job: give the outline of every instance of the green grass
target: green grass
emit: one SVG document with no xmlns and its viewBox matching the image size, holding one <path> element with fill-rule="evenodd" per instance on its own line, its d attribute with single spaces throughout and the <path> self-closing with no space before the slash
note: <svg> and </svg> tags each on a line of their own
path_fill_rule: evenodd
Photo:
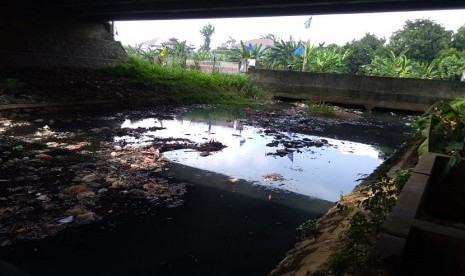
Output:
<svg viewBox="0 0 465 276">
<path fill-rule="evenodd" d="M 142 96 L 157 96 L 164 100 L 175 103 L 200 103 L 223 104 L 244 103 L 269 99 L 269 95 L 246 75 L 239 74 L 233 75 L 218 73 L 208 74 L 202 73 L 196 70 L 188 70 L 172 67 L 166 67 L 150 63 L 137 56 L 130 55 L 128 60 L 124 65 L 105 69 L 109 72 L 124 78 L 127 82 L 137 82 L 154 89 L 143 89 Z"/>
<path fill-rule="evenodd" d="M 336 117 L 336 112 L 333 106 L 325 103 L 326 102 L 322 102 L 316 103 L 312 101 L 308 100 L 303 102 L 307 107 L 307 111 L 312 114 L 328 117 Z"/>
</svg>

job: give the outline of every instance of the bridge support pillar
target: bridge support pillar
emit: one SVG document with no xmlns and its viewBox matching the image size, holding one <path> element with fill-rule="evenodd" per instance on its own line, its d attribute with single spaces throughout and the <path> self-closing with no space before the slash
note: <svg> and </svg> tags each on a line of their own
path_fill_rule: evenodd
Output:
<svg viewBox="0 0 465 276">
<path fill-rule="evenodd" d="M 43 13 L 16 10 L 5 7 L 0 7 L 0 69 L 15 68 L 29 68 L 33 67 L 40 68 L 73 67 L 98 67 L 116 64 L 126 57 L 125 51 L 120 43 L 113 40 L 112 27 L 108 22 L 85 22 L 74 19 L 64 18 Z"/>
</svg>

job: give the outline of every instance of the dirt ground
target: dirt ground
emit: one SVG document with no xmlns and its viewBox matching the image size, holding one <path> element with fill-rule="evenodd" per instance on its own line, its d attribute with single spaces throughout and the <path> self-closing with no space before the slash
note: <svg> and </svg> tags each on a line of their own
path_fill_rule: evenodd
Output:
<svg viewBox="0 0 465 276">
<path fill-rule="evenodd" d="M 75 124 L 73 128 L 66 127 L 49 112 L 56 112 L 46 107 L 10 109 L 0 109 L 0 247 L 7 247 L 19 240 L 23 241 L 42 239 L 53 236 L 67 228 L 78 227 L 121 214 L 130 210 L 143 213 L 140 209 L 126 207 L 143 202 L 151 202 L 154 206 L 161 205 L 173 208 L 182 204 L 189 183 L 176 183 L 159 175 L 168 169 L 162 152 L 174 149 L 187 148 L 205 152 L 220 150 L 222 146 L 221 141 L 213 143 L 194 144 L 187 140 L 159 140 L 150 146 L 134 147 L 123 142 L 115 143 L 112 138 L 128 134 L 137 137 L 138 130 L 121 130 L 105 124 L 96 126 L 92 122 L 95 110 L 95 104 L 90 112 L 73 112 L 71 117 L 60 119 Z M 343 139 L 361 131 L 368 133 L 369 141 L 360 138 L 359 142 L 368 142 L 372 144 L 386 143 L 383 133 L 388 130 L 404 137 L 409 130 L 409 125 L 400 130 L 397 124 L 380 125 L 368 117 L 362 116 L 360 111 L 340 108 L 336 118 L 324 118 L 311 116 L 300 106 L 289 108 L 265 108 L 258 110 L 244 107 L 245 123 L 267 129 L 266 134 L 275 137 L 275 142 L 280 142 L 279 132 L 290 130 L 297 133 L 316 135 L 324 135 L 338 139 Z M 0 105 L 40 103 L 54 101 L 70 102 L 84 100 L 105 100 L 130 101 L 134 98 L 133 89 L 151 89 L 135 83 L 130 87 L 122 87 L 119 82 L 106 75 L 90 76 L 88 72 L 76 70 L 71 74 L 55 73 L 47 76 L 47 81 L 40 75 L 29 75 L 30 82 L 18 84 L 17 88 L 6 92 L 5 86 L 0 85 Z M 320 234 L 316 237 L 309 237 L 298 244 L 271 274 L 276 275 L 306 275 L 323 272 L 328 259 L 339 247 L 339 239 L 349 219 L 331 215 L 336 211 L 332 208 L 327 215 L 320 220 Z M 150 111 L 171 119 L 175 114 L 185 111 L 186 107 L 161 106 Z M 355 191 L 341 199 L 340 204 L 354 204 L 365 196 Z M 412 160 L 404 162 L 393 167 L 398 169 L 411 165 Z M 295 148 L 299 145 L 290 144 L 285 147 Z M 105 110 L 97 110 L 101 115 Z M 68 114 L 67 108 L 61 108 Z"/>
<path fill-rule="evenodd" d="M 296 245 L 270 274 L 271 275 L 329 275 L 328 268 L 330 259 L 334 254 L 340 252 L 343 247 L 343 238 L 344 232 L 348 229 L 351 218 L 355 212 L 345 215 L 341 215 L 338 206 L 341 205 L 349 209 L 355 209 L 368 195 L 363 187 L 367 186 L 371 182 L 387 176 L 393 178 L 398 171 L 414 167 L 418 161 L 416 150 L 418 146 L 417 142 L 410 145 L 406 145 L 399 150 L 397 154 L 391 157 L 372 174 L 355 188 L 350 194 L 346 195 L 318 221 L 319 226 L 317 233 L 308 236 Z M 373 267 L 374 275 L 385 275 L 382 269 Z"/>
</svg>

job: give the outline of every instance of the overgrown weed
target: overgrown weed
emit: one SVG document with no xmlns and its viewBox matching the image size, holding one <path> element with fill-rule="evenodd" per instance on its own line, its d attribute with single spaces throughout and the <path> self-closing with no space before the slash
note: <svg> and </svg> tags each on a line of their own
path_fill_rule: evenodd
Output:
<svg viewBox="0 0 465 276">
<path fill-rule="evenodd" d="M 315 237 L 318 233 L 319 224 L 317 219 L 310 219 L 300 225 L 296 230 L 299 232 L 299 240 L 303 240 L 308 237 L 311 236 Z"/>
<path fill-rule="evenodd" d="M 397 173 L 395 179 L 390 179 L 386 178 L 373 182 L 362 190 L 368 196 L 356 207 L 356 211 L 350 220 L 349 227 L 344 233 L 342 250 L 332 256 L 329 263 L 329 270 L 332 275 L 341 275 L 346 273 L 356 275 L 363 274 L 363 270 L 367 255 L 374 242 L 376 234 L 380 232 L 382 224 L 391 208 L 396 201 L 398 196 L 411 174 L 411 169 L 406 169 Z"/>
<path fill-rule="evenodd" d="M 106 69 L 108 72 L 115 73 L 128 80 L 134 80 L 153 85 L 163 87 L 162 92 L 156 91 L 163 94 L 164 99 L 177 103 L 195 103 L 228 104 L 268 100 L 270 96 L 256 83 L 246 75 L 240 74 L 230 74 L 216 73 L 206 74 L 196 70 L 188 70 L 180 68 L 163 66 L 149 62 L 138 56 L 134 55 L 130 55 L 128 60 L 124 65 Z"/>
<path fill-rule="evenodd" d="M 316 102 L 308 100 L 307 100 L 302 103 L 307 107 L 308 112 L 313 114 L 328 117 L 336 117 L 336 112 L 335 107 L 331 105 L 324 102 Z"/>
</svg>

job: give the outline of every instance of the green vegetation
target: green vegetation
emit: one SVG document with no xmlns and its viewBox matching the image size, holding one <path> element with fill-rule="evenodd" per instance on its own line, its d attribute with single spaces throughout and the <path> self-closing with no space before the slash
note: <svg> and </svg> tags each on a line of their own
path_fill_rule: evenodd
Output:
<svg viewBox="0 0 465 276">
<path fill-rule="evenodd" d="M 315 236 L 318 232 L 319 225 L 317 219 L 311 219 L 303 223 L 296 229 L 299 233 L 299 239 L 302 240 L 310 236 Z"/>
<path fill-rule="evenodd" d="M 401 78 L 405 78 L 411 76 L 411 70 L 412 68 L 410 59 L 408 59 L 404 52 L 397 56 L 395 54 L 392 50 L 387 57 L 375 56 L 371 63 L 372 64 L 364 65 L 362 66 L 363 70 L 370 76 L 384 76 Z"/>
<path fill-rule="evenodd" d="M 0 95 L 3 94 L 15 95 L 19 93 L 21 93 L 20 92 L 24 86 L 23 82 L 16 78 L 6 78 L 4 79 L 0 79 Z"/>
<path fill-rule="evenodd" d="M 317 115 L 328 117 L 334 117 L 336 116 L 336 112 L 334 106 L 331 105 L 324 102 L 315 103 L 315 102 L 308 100 L 303 102 L 303 103 L 307 108 L 308 112 Z"/>
<path fill-rule="evenodd" d="M 429 64 L 436 58 L 441 51 L 451 47 L 452 37 L 453 31 L 447 31 L 443 26 L 428 19 L 417 19 L 415 20 L 407 20 L 404 25 L 403 29 L 395 32 L 390 39 L 389 47 L 398 55 L 407 49 L 409 58 L 414 61 Z"/>
<path fill-rule="evenodd" d="M 311 46 L 309 42 L 307 42 L 307 62 L 304 71 L 310 72 L 321 73 L 325 73 L 340 74 L 348 72 L 347 59 L 351 53 L 350 49 L 345 50 L 340 47 L 325 47 L 327 48 L 320 47 L 316 48 Z M 303 58 L 298 57 L 294 59 L 293 67 L 303 68 Z"/>
<path fill-rule="evenodd" d="M 291 38 L 287 41 L 282 40 L 282 39 L 275 42 L 275 47 L 269 50 L 268 58 L 265 62 L 269 68 L 276 69 L 287 69 L 288 65 L 293 65 L 293 70 L 300 70 L 302 65 L 295 65 L 293 60 L 297 58 L 294 54 L 294 51 L 300 47 L 304 46 L 302 41 L 294 41 L 292 37 Z"/>
<path fill-rule="evenodd" d="M 394 179 L 390 179 L 386 178 L 372 182 L 361 190 L 367 196 L 356 208 L 350 220 L 349 226 L 343 235 L 343 248 L 331 258 L 329 265 L 330 275 L 336 275 L 350 274 L 353 275 L 364 275 L 365 264 L 368 253 L 374 242 L 376 234 L 381 230 L 381 226 L 386 216 L 397 199 L 397 197 L 410 176 L 412 170 L 408 169 L 399 172 Z M 341 208 L 340 212 L 345 212 L 345 208 Z"/>
<path fill-rule="evenodd" d="M 346 217 L 351 215 L 349 226 L 343 236 L 343 248 L 331 258 L 329 265 L 330 275 L 341 275 L 345 274 L 358 275 L 367 275 L 367 254 L 372 247 L 377 233 L 379 233 L 386 216 L 396 201 L 398 195 L 410 177 L 411 169 L 399 171 L 394 179 L 384 179 L 372 181 L 367 185 L 360 188 L 360 192 L 367 197 L 356 206 L 345 206 L 339 203 L 338 208 L 339 215 Z M 429 152 L 435 152 L 450 155 L 449 162 L 442 173 L 442 177 L 445 177 L 452 167 L 458 164 L 465 155 L 465 98 L 461 98 L 448 102 L 437 102 L 430 109 L 417 119 L 414 126 L 424 140 L 418 150 L 419 155 Z"/>
<path fill-rule="evenodd" d="M 129 55 L 129 60 L 123 65 L 106 69 L 108 71 L 124 78 L 129 82 L 137 82 L 147 86 L 153 87 L 153 90 L 144 89 L 146 95 L 140 96 L 156 96 L 163 100 L 180 103 L 221 103 L 225 104 L 251 102 L 258 100 L 265 100 L 269 97 L 261 88 L 245 75 L 230 75 L 217 73 L 211 74 L 204 74 L 195 70 L 186 70 L 175 67 L 167 67 L 149 62 L 142 57 L 137 55 Z"/>
<path fill-rule="evenodd" d="M 459 80 L 461 76 L 465 71 L 465 50 L 461 43 L 462 43 L 465 36 L 465 26 L 459 28 L 455 34 L 451 31 L 447 30 L 442 26 L 428 19 L 406 20 L 403 29 L 397 31 L 391 36 L 389 44 L 375 50 L 370 64 L 360 65 L 366 75 L 408 78 L 439 79 L 448 80 Z"/>
<path fill-rule="evenodd" d="M 418 150 L 420 156 L 428 152 L 433 152 L 445 154 L 450 156 L 449 162 L 442 173 L 442 177 L 445 177 L 451 168 L 457 165 L 465 155 L 464 144 L 465 146 L 465 98 L 460 98 L 448 103 L 443 101 L 436 103 L 418 119 L 416 121 L 415 125 L 424 140 Z"/>
<path fill-rule="evenodd" d="M 256 68 L 282 70 L 289 70 L 324 73 L 341 74 L 352 74 L 404 78 L 438 79 L 447 80 L 459 80 L 465 71 L 465 25 L 461 27 L 455 32 L 446 29 L 441 25 L 429 19 L 406 20 L 403 28 L 394 32 L 387 43 L 385 38 L 380 38 L 369 33 L 360 39 L 351 41 L 343 46 L 333 44 L 325 46 L 323 42 L 317 46 L 311 45 L 309 41 L 295 40 L 291 37 L 287 40 L 280 39 L 275 34 L 268 34 L 260 38 L 270 39 L 275 43 L 272 47 L 256 44 L 251 47 L 243 42 L 236 44 L 236 39 L 229 37 L 227 41 L 215 50 L 210 49 L 211 38 L 216 28 L 210 24 L 203 27 L 200 32 L 204 39 L 204 44 L 196 51 L 184 41 L 179 42 L 175 39 L 166 45 L 161 45 L 156 48 L 142 49 L 141 45 L 125 47 L 129 53 L 140 55 L 150 62 L 177 67 L 186 68 L 186 60 L 205 61 L 212 61 L 216 55 L 216 61 L 232 61 L 237 62 L 252 58 L 256 60 Z M 165 47 L 168 53 L 160 55 Z"/>
<path fill-rule="evenodd" d="M 386 41 L 386 39 L 378 37 L 367 32 L 364 37 L 359 40 L 353 40 L 352 42 L 344 44 L 344 49 L 348 49 L 351 50 L 351 55 L 348 56 L 347 61 L 347 66 L 350 74 L 363 74 L 362 66 L 365 65 L 370 64 L 372 59 L 376 56 L 382 55 L 383 48 Z"/>
<path fill-rule="evenodd" d="M 15 78 L 8 78 L 4 79 L 4 85 L 7 89 L 14 90 L 18 89 L 22 87 L 22 84 L 20 80 Z"/>
<path fill-rule="evenodd" d="M 211 38 L 215 31 L 215 27 L 209 23 L 203 27 L 200 31 L 200 32 L 204 39 L 204 44 L 201 46 L 201 50 L 206 52 L 210 51 L 210 48 Z"/>
</svg>

